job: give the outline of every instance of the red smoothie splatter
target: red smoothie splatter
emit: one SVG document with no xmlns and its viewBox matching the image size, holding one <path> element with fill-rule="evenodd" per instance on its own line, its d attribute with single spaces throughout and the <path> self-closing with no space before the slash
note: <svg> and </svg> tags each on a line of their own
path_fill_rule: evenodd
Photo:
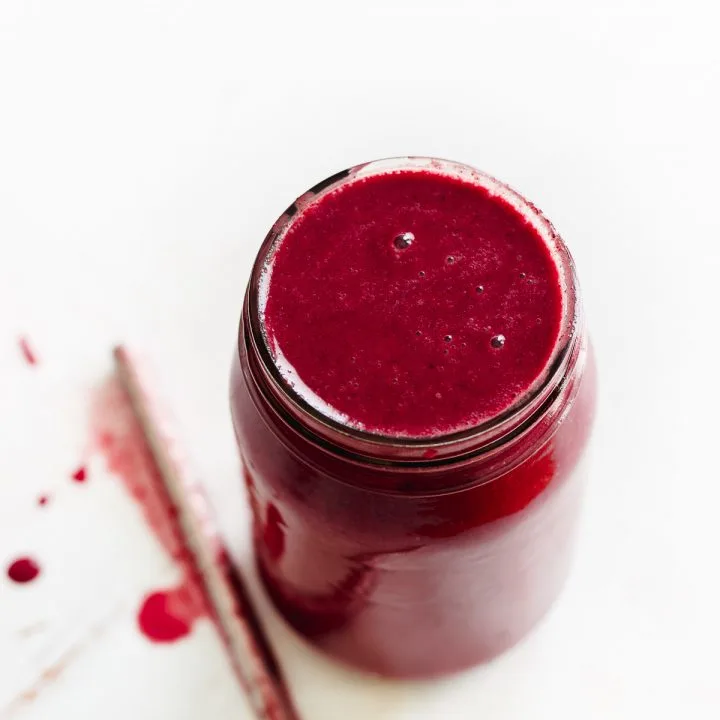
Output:
<svg viewBox="0 0 720 720">
<path fill-rule="evenodd" d="M 78 483 L 84 483 L 87 479 L 87 471 L 85 466 L 80 466 L 73 472 L 71 476 L 74 481 Z"/>
<path fill-rule="evenodd" d="M 153 591 L 145 597 L 138 612 L 138 626 L 145 637 L 154 642 L 173 642 L 190 634 L 195 620 L 210 615 L 203 590 L 179 530 L 173 520 L 177 512 L 168 499 L 157 467 L 141 428 L 134 414 L 129 398 L 117 379 L 113 378 L 100 390 L 95 399 L 91 423 L 94 445 L 104 456 L 109 470 L 120 479 L 131 496 L 138 502 L 146 521 L 170 556 L 178 563 L 182 572 L 182 578 L 176 586 Z"/>
<path fill-rule="evenodd" d="M 29 365 L 34 366 L 38 364 L 38 360 L 36 355 L 30 345 L 29 340 L 25 337 L 20 337 L 18 340 L 19 349 L 25 361 Z"/>
<path fill-rule="evenodd" d="M 270 261 L 264 322 L 272 350 L 290 382 L 295 374 L 314 396 L 302 391 L 307 401 L 324 411 L 318 400 L 346 417 L 349 424 L 384 435 L 426 437 L 467 429 L 509 408 L 545 370 L 559 337 L 564 306 L 558 268 L 546 241 L 519 211 L 478 184 L 429 171 L 406 171 L 375 175 L 347 183 L 303 210 L 293 223 Z"/>
<path fill-rule="evenodd" d="M 45 495 L 42 495 L 38 498 L 37 503 L 40 506 L 44 506 L 48 504 L 49 500 L 49 496 Z"/>
<path fill-rule="evenodd" d="M 153 592 L 146 597 L 142 605 L 137 618 L 139 628 L 144 635 L 155 642 L 173 642 L 189 634 L 191 630 L 191 625 L 187 618 L 188 614 L 185 609 L 185 603 L 192 600 L 188 595 L 185 586 L 170 590 Z"/>
<path fill-rule="evenodd" d="M 12 562 L 7 569 L 7 575 L 11 581 L 21 584 L 29 583 L 38 577 L 40 573 L 40 566 L 36 561 L 28 557 L 21 557 Z"/>
</svg>

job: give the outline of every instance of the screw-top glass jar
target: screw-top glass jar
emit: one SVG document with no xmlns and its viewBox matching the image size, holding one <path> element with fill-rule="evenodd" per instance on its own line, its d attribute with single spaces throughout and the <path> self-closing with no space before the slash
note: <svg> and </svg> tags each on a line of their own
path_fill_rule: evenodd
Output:
<svg viewBox="0 0 720 720">
<path fill-rule="evenodd" d="M 594 414 L 595 379 L 573 263 L 555 229 L 536 208 L 501 183 L 467 166 L 428 158 L 404 158 L 369 163 L 333 176 L 306 193 L 280 217 L 259 251 L 245 300 L 232 372 L 231 407 L 253 514 L 255 550 L 262 579 L 277 608 L 298 631 L 336 657 L 369 670 L 390 676 L 421 677 L 452 672 L 491 658 L 520 640 L 549 609 L 566 576 L 582 488 L 581 460 Z M 380 317 L 366 333 L 356 308 L 335 327 L 326 348 L 322 336 L 322 314 L 302 347 L 286 334 L 311 287 L 317 297 L 334 283 L 361 282 L 368 268 L 350 251 L 339 270 L 308 256 L 307 266 L 276 261 L 278 249 L 297 240 L 304 218 L 340 234 L 377 208 L 378 221 L 351 242 L 376 242 L 373 232 L 387 232 L 386 262 L 413 262 L 412 277 L 435 285 L 406 284 L 401 293 L 416 298 L 393 331 L 402 336 L 405 320 L 434 326 L 434 314 L 453 304 L 457 278 L 466 278 L 462 264 L 474 262 L 472 224 L 514 223 L 503 236 L 483 238 L 501 254 L 524 232 L 532 232 L 556 269 L 541 272 L 527 249 L 524 270 L 506 281 L 505 274 L 518 268 L 501 263 L 462 293 L 463 304 L 481 300 L 500 326 L 475 329 L 472 305 L 463 305 L 454 321 L 460 329 L 440 336 L 436 347 L 412 346 L 408 333 L 408 367 L 427 351 L 447 360 L 455 393 L 467 380 L 461 375 L 479 366 L 487 378 L 506 365 L 516 372 L 533 352 L 534 346 L 513 347 L 514 338 L 525 337 L 525 315 L 541 292 L 523 282 L 558 291 L 557 325 L 535 376 L 513 386 L 517 394 L 479 421 L 423 432 L 415 422 L 428 409 L 428 400 L 412 409 L 413 388 L 423 376 L 409 374 L 402 398 L 411 397 L 399 431 L 379 430 L 368 404 L 361 405 L 364 381 L 369 398 L 389 366 L 380 359 L 372 381 L 360 373 L 356 394 L 341 395 L 315 379 L 342 377 L 348 368 L 335 369 L 332 342 L 347 347 L 349 363 L 363 357 L 362 342 L 373 342 L 373 357 L 382 358 Z M 435 227 L 451 227 L 454 238 L 432 238 L 451 247 L 443 268 L 419 267 L 428 257 L 422 247 Z M 477 360 L 465 361 L 462 337 L 471 346 L 484 331 L 488 340 Z M 293 362 L 292 351 L 304 362 L 317 362 L 318 372 L 286 371 Z M 365 420 L 356 422 L 344 406 L 358 396 Z M 277 272 L 288 295 L 269 305 Z M 307 241 L 313 249 L 326 242 L 318 229 Z M 438 398 L 438 412 L 450 418 L 453 406 Z M 381 417 L 401 418 L 396 401 Z M 428 303 L 442 286 L 447 303 Z M 509 301 L 514 288 L 523 294 L 517 308 Z M 380 397 L 395 397 L 391 378 Z M 538 309 L 538 326 L 553 313 Z M 397 202 L 402 226 L 392 225 Z M 281 318 L 270 328 L 269 311 Z M 422 386 L 433 390 L 434 374 Z M 344 321 L 356 326 L 343 335 Z M 344 314 L 341 301 L 332 317 Z M 418 343 L 429 333 L 417 329 Z"/>
</svg>

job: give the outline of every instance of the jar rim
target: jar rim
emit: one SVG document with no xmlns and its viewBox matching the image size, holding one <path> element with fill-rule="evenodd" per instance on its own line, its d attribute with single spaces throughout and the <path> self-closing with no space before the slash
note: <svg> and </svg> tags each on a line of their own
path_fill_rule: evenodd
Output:
<svg viewBox="0 0 720 720">
<path fill-rule="evenodd" d="M 264 240 L 254 264 L 247 290 L 244 317 L 248 333 L 244 339 L 242 323 L 237 343 L 249 341 L 262 369 L 270 390 L 292 414 L 295 420 L 315 434 L 337 446 L 352 448 L 353 454 L 385 461 L 394 459 L 433 464 L 447 458 L 454 459 L 472 449 L 474 456 L 478 449 L 496 447 L 503 438 L 515 437 L 518 427 L 525 426 L 544 406 L 565 378 L 580 335 L 581 312 L 578 283 L 574 262 L 564 242 L 550 221 L 533 204 L 507 185 L 487 174 L 465 164 L 433 157 L 408 156 L 387 158 L 357 165 L 337 173 L 316 184 L 292 203 L 274 224 Z M 266 281 L 269 261 L 289 229 L 304 210 L 345 184 L 370 176 L 414 170 L 437 173 L 477 184 L 508 203 L 527 220 L 544 240 L 554 259 L 561 281 L 563 304 L 560 330 L 553 350 L 543 370 L 531 385 L 508 407 L 478 424 L 458 431 L 428 436 L 399 436 L 367 431 L 339 421 L 327 415 L 310 403 L 286 381 L 275 361 L 262 320 L 262 309 L 267 297 Z"/>
</svg>

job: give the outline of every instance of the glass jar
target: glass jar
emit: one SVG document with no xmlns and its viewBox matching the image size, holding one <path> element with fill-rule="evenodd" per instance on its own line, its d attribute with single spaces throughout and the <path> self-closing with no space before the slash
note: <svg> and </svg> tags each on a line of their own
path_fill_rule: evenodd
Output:
<svg viewBox="0 0 720 720">
<path fill-rule="evenodd" d="M 391 677 L 427 677 L 459 670 L 489 659 L 516 643 L 542 618 L 559 593 L 567 573 L 583 485 L 580 464 L 594 413 L 595 379 L 572 258 L 552 226 L 533 205 L 497 181 L 463 165 L 425 158 L 403 158 L 370 163 L 339 173 L 309 190 L 279 218 L 260 249 L 245 299 L 231 377 L 231 409 L 253 516 L 253 539 L 260 576 L 273 602 L 289 623 L 313 643 L 345 662 Z M 545 374 L 508 410 L 471 430 L 430 438 L 414 439 L 380 436 L 343 425 L 308 405 L 282 377 L 269 351 L 259 317 L 261 276 L 274 247 L 304 208 L 354 177 L 424 164 L 486 183 L 524 213 L 554 249 L 566 298 L 561 336 Z"/>
</svg>

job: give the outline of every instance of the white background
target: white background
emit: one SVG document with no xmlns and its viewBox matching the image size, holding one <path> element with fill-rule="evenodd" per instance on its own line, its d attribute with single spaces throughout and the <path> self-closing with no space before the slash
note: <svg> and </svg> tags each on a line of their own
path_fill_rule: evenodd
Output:
<svg viewBox="0 0 720 720">
<path fill-rule="evenodd" d="M 564 235 L 577 261 L 600 368 L 600 404 L 588 498 L 576 568 L 562 600 L 544 626 L 519 648 L 489 666 L 443 682 L 412 685 L 367 679 L 317 657 L 265 608 L 295 694 L 307 720 L 429 718 L 518 720 L 720 716 L 718 657 L 720 635 L 718 414 L 720 242 L 717 169 L 720 164 L 720 55 L 716 3 L 684 2 L 448 2 L 283 3 L 198 0 L 126 0 L 122 2 L 2 0 L 0 4 L 0 565 L 27 551 L 43 561 L 42 579 L 23 588 L 0 580 L 0 718 L 249 718 L 211 625 L 200 623 L 190 639 L 166 648 L 147 644 L 134 628 L 134 613 L 142 591 L 171 581 L 175 570 L 143 526 L 138 512 L 95 457 L 87 489 L 67 483 L 86 442 L 85 416 L 90 390 L 109 371 L 109 346 L 122 339 L 153 360 L 232 547 L 243 554 L 246 521 L 227 409 L 227 374 L 249 264 L 268 227 L 295 196 L 330 173 L 362 161 L 390 155 L 427 154 L 467 161 L 509 182 L 543 208 Z M 64 671 L 29 702 L 12 699 L 81 639 Z M 27 332 L 42 361 L 36 369 L 23 365 L 15 340 Z M 41 512 L 33 502 L 45 490 L 54 497 Z"/>
</svg>

